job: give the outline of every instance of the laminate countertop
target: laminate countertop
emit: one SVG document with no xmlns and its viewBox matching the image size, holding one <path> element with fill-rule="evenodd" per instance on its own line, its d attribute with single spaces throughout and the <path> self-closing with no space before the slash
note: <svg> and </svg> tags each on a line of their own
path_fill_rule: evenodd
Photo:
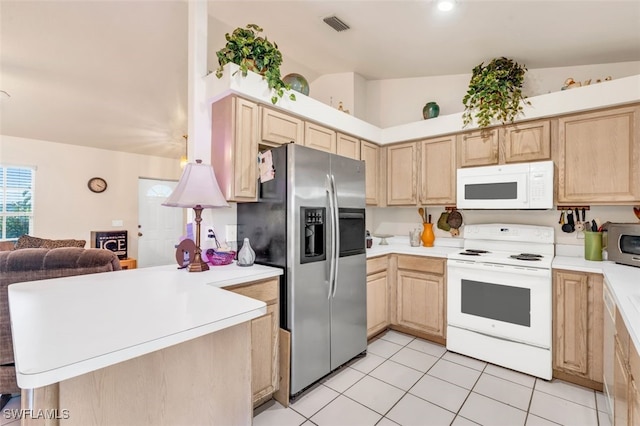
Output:
<svg viewBox="0 0 640 426">
<path fill-rule="evenodd" d="M 208 271 L 191 273 L 172 265 L 76 276 L 12 284 L 8 288 L 18 386 L 24 389 L 36 388 L 74 377 L 233 326 L 260 316 L 266 313 L 266 303 L 222 289 L 228 286 L 256 281 L 282 275 L 281 269 L 258 265 L 243 267 L 233 264 L 213 267 Z"/>
</svg>

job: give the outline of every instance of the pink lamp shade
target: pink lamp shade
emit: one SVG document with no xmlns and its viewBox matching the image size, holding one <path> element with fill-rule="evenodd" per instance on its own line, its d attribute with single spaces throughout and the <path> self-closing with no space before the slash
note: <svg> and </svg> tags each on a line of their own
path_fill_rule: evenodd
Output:
<svg viewBox="0 0 640 426">
<path fill-rule="evenodd" d="M 196 160 L 196 163 L 188 163 L 185 167 L 178 184 L 171 194 L 161 205 L 175 207 L 192 208 L 198 206 L 202 208 L 210 208 L 227 207 L 229 206 L 218 185 L 212 166 L 208 164 L 202 164 L 202 160 Z"/>
</svg>

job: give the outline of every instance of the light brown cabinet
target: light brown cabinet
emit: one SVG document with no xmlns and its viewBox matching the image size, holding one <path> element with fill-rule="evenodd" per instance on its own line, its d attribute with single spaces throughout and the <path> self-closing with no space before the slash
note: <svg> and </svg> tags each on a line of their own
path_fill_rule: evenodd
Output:
<svg viewBox="0 0 640 426">
<path fill-rule="evenodd" d="M 380 157 L 380 148 L 375 144 L 365 141 L 361 141 L 360 152 L 360 157 L 365 163 L 366 172 L 365 179 L 365 200 L 367 205 L 379 205 L 379 187 L 380 175 L 379 171 Z"/>
<path fill-rule="evenodd" d="M 387 273 L 388 263 L 387 256 L 372 258 L 367 260 L 367 339 L 387 329 L 389 325 L 389 289 L 387 277 Z"/>
<path fill-rule="evenodd" d="M 550 120 L 543 120 L 509 125 L 505 126 L 500 129 L 499 145 L 499 151 L 500 163 L 510 163 L 551 160 L 551 143 Z"/>
<path fill-rule="evenodd" d="M 444 344 L 446 335 L 446 259 L 417 256 L 397 255 L 396 288 L 396 321 L 397 325 L 407 329 L 413 334 Z"/>
<path fill-rule="evenodd" d="M 640 201 L 640 106 L 631 106 L 562 117 L 558 119 L 558 144 L 557 148 L 558 184 L 557 203 L 620 204 L 632 204 Z"/>
<path fill-rule="evenodd" d="M 493 165 L 498 164 L 498 155 L 499 137 L 497 128 L 479 130 L 457 135 L 457 164 L 459 168 L 467 167 Z"/>
<path fill-rule="evenodd" d="M 549 160 L 551 156 L 551 129 L 549 120 L 539 120 L 474 131 L 458 135 L 457 139 L 458 167 L 482 166 L 512 163 Z"/>
<path fill-rule="evenodd" d="M 212 134 L 211 163 L 215 171 L 217 181 L 223 194 L 228 201 L 255 201 L 257 194 L 257 157 L 260 132 L 259 108 L 257 104 L 238 97 L 228 96 L 212 104 Z"/>
<path fill-rule="evenodd" d="M 361 150 L 360 143 L 360 139 L 340 133 L 337 133 L 337 139 L 336 154 L 357 160 L 360 160 Z"/>
<path fill-rule="evenodd" d="M 637 361 L 638 354 L 633 343 L 630 341 L 630 337 L 619 311 L 616 311 L 615 327 L 614 388 L 614 425 L 636 425 L 637 423 L 633 423 L 633 411 L 638 403 L 637 396 L 633 391 L 638 379 L 637 364 L 635 367 L 637 371 L 632 371 L 632 363 Z M 636 419 L 636 422 L 640 421 L 640 419 Z"/>
<path fill-rule="evenodd" d="M 267 314 L 251 320 L 251 342 L 252 390 L 254 407 L 271 398 L 279 386 L 279 280 L 275 278 L 226 288 L 233 292 L 265 302 L 267 306 Z"/>
<path fill-rule="evenodd" d="M 283 113 L 267 107 L 260 106 L 261 116 L 261 144 L 268 146 L 278 146 L 286 143 L 293 142 L 304 146 L 304 121 L 291 115 Z"/>
<path fill-rule="evenodd" d="M 397 144 L 386 147 L 387 159 L 387 205 L 391 206 L 396 205 L 416 205 L 417 201 L 417 171 L 418 145 L 414 142 Z"/>
<path fill-rule="evenodd" d="M 420 203 L 425 205 L 456 204 L 456 158 L 455 154 L 456 146 L 456 136 L 452 135 L 439 138 L 428 139 L 420 142 Z"/>
<path fill-rule="evenodd" d="M 603 288 L 603 276 L 599 274 L 593 274 L 574 271 L 553 270 L 553 367 L 554 377 L 569 381 L 598 390 L 603 390 L 603 323 L 604 319 Z"/>
<path fill-rule="evenodd" d="M 331 129 L 309 122 L 305 122 L 304 141 L 304 145 L 308 147 L 327 152 L 333 153 L 337 153 L 337 135 L 335 131 Z"/>
</svg>

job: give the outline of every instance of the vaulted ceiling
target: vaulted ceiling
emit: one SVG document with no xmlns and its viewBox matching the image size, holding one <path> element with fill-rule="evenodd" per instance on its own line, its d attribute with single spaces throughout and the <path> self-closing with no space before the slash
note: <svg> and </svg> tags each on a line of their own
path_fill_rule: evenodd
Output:
<svg viewBox="0 0 640 426">
<path fill-rule="evenodd" d="M 177 158 L 184 152 L 184 138 L 187 126 L 187 1 L 138 0 L 134 1 L 43 1 L 1 0 L 0 5 L 0 89 L 10 94 L 10 98 L 0 97 L 0 134 Z M 602 1 L 456 0 L 456 8 L 447 15 L 437 10 L 432 0 L 340 1 L 301 0 L 273 1 L 209 1 L 209 67 L 215 68 L 214 52 L 224 45 L 224 33 L 253 22 L 263 27 L 270 40 L 276 41 L 284 56 L 283 74 L 296 70 L 311 80 L 323 74 L 355 71 L 370 80 L 470 73 L 473 66 L 497 56 L 509 56 L 530 69 L 634 61 L 640 61 L 640 0 Z M 352 28 L 343 32 L 336 32 L 321 20 L 334 14 Z"/>
</svg>

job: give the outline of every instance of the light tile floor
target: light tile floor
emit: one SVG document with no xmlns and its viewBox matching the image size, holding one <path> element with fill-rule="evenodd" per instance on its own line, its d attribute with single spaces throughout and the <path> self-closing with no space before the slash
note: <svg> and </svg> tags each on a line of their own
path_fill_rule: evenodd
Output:
<svg viewBox="0 0 640 426">
<path fill-rule="evenodd" d="M 390 330 L 379 339 L 369 344 L 366 357 L 353 361 L 301 395 L 287 408 L 272 400 L 255 411 L 254 426 L 331 425 L 341 426 L 372 425 L 387 426 L 396 425 L 408 426 L 437 425 L 533 426 L 552 425 L 581 426 L 595 425 L 610 426 L 604 395 L 598 392 L 558 380 L 547 381 L 447 351 L 443 346 Z"/>
<path fill-rule="evenodd" d="M 550 382 L 447 351 L 443 346 L 390 330 L 380 338 L 369 345 L 366 357 L 355 360 L 325 379 L 298 398 L 287 408 L 272 400 L 255 411 L 254 426 L 325 425 L 348 426 L 369 425 L 388 426 L 474 425 L 497 426 L 538 426 L 551 425 L 584 426 L 592 425 L 611 426 L 606 410 L 605 398 L 602 393 L 554 379 Z M 11 400 L 0 415 L 0 426 L 19 426 L 19 421 L 6 418 L 5 410 L 20 408 L 19 397 Z"/>
</svg>

